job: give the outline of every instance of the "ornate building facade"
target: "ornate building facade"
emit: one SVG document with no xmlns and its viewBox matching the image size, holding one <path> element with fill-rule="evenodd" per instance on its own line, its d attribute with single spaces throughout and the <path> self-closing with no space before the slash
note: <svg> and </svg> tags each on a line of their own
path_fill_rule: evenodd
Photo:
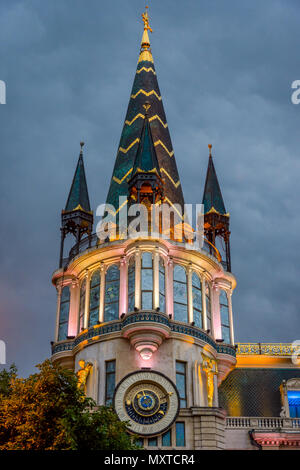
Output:
<svg viewBox="0 0 300 470">
<path fill-rule="evenodd" d="M 231 271 L 229 215 L 226 210 L 213 161 L 211 145 L 203 198 L 205 240 L 201 248 L 194 250 L 186 241 L 181 228 L 188 225 L 180 210 L 184 205 L 184 200 L 150 46 L 148 13 L 143 14 L 144 29 L 135 77 L 107 198 L 106 218 L 114 229 L 114 235 L 101 239 L 93 232 L 93 220 L 84 168 L 83 142 L 66 206 L 62 213 L 60 267 L 54 272 L 52 280 L 57 290 L 57 303 L 55 337 L 52 346 L 52 360 L 78 373 L 80 385 L 99 405 L 113 405 L 120 419 L 129 421 L 129 431 L 138 434 L 142 445 L 150 449 L 227 449 L 300 448 L 300 370 L 294 348 L 289 344 L 241 344 L 235 342 L 232 303 L 236 280 Z M 157 233 L 130 238 L 124 236 L 121 222 L 123 215 L 135 203 L 143 204 L 146 208 L 168 204 L 173 214 L 170 236 L 165 238 L 160 224 Z M 75 245 L 65 257 L 63 240 L 70 235 L 75 237 Z"/>
</svg>

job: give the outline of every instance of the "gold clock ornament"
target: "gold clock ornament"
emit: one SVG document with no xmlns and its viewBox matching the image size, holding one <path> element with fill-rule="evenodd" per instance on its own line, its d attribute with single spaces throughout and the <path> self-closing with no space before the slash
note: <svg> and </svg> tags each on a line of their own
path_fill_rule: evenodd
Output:
<svg viewBox="0 0 300 470">
<path fill-rule="evenodd" d="M 125 421 L 129 422 L 128 429 L 131 431 L 140 435 L 153 435 L 158 434 L 170 427 L 178 415 L 180 402 L 178 392 L 174 384 L 165 376 L 159 372 L 147 370 L 143 370 L 127 375 L 116 387 L 114 399 L 114 407 L 121 421 Z"/>
</svg>

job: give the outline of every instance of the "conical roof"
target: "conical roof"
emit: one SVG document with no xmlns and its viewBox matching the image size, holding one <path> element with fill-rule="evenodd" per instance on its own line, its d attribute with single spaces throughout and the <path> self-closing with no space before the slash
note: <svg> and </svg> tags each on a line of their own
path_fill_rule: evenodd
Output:
<svg viewBox="0 0 300 470">
<path fill-rule="evenodd" d="M 81 149 L 73 179 L 69 194 L 65 208 L 66 212 L 75 210 L 76 209 L 80 209 L 89 212 L 91 211 L 88 192 L 83 159 L 83 153 L 82 151 L 83 143 L 81 143 Z"/>
<path fill-rule="evenodd" d="M 211 146 L 209 146 L 210 150 L 209 160 L 208 165 L 206 177 L 205 186 L 203 196 L 204 214 L 205 214 L 211 211 L 215 211 L 223 215 L 226 215 L 226 211 L 221 191 L 216 172 L 214 165 L 212 156 L 211 151 Z"/>
<path fill-rule="evenodd" d="M 119 203 L 119 197 L 124 196 L 128 199 L 128 181 L 133 177 L 133 168 L 140 142 L 145 115 L 144 105 L 147 101 L 150 105 L 148 113 L 148 118 L 161 176 L 164 180 L 164 200 L 171 205 L 180 204 L 183 213 L 184 200 L 173 149 L 165 114 L 150 46 L 148 31 L 151 30 L 147 13 L 143 17 L 144 29 L 138 63 L 122 133 L 107 198 L 107 204 L 111 204 L 115 209 L 113 215 L 120 210 Z"/>
</svg>

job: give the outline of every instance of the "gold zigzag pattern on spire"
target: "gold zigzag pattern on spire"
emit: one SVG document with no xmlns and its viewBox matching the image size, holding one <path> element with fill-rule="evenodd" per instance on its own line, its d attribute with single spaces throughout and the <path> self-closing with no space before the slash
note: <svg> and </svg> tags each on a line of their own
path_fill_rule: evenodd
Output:
<svg viewBox="0 0 300 470">
<path fill-rule="evenodd" d="M 156 90 L 152 90 L 149 92 L 144 91 L 146 90 L 140 89 L 135 95 L 131 95 L 131 98 L 135 99 L 140 93 L 141 93 L 148 97 L 149 96 L 153 94 L 157 97 L 157 99 L 161 101 L 162 100 L 161 96 L 158 95 L 155 91 Z"/>
<path fill-rule="evenodd" d="M 149 72 L 151 71 L 155 76 L 156 74 L 155 70 L 151 67 L 147 68 L 145 67 L 141 67 L 140 69 L 135 72 L 138 74 L 139 74 L 143 71 Z"/>
<path fill-rule="evenodd" d="M 155 142 L 154 145 L 155 146 L 161 145 L 169 155 L 171 158 L 174 154 L 174 152 L 172 149 L 171 153 L 163 143 L 161 140 L 159 140 Z"/>
<path fill-rule="evenodd" d="M 134 121 L 140 117 L 140 118 L 144 119 L 146 117 L 143 114 L 139 113 L 130 121 L 126 120 L 125 123 L 126 124 L 130 126 L 131 126 Z M 164 128 L 167 128 L 168 126 L 168 124 L 163 122 L 161 118 L 157 115 L 153 115 L 149 120 L 151 122 L 156 119 L 160 121 Z"/>
<path fill-rule="evenodd" d="M 113 216 L 117 215 L 118 212 L 128 203 L 128 199 L 126 199 L 116 211 L 112 211 L 109 209 L 108 208 L 106 209 L 108 213 L 112 215 Z"/>
<path fill-rule="evenodd" d="M 123 179 L 119 179 L 115 176 L 113 176 L 113 179 L 116 183 L 121 184 L 122 184 L 122 183 L 128 175 L 132 172 L 133 168 L 132 168 L 121 178 Z"/>
<path fill-rule="evenodd" d="M 179 179 L 176 184 L 175 182 L 168 172 L 163 168 L 162 168 L 160 169 L 161 173 L 165 173 L 166 175 L 170 180 L 174 186 L 175 188 L 179 188 L 177 187 L 181 184 Z"/>
<path fill-rule="evenodd" d="M 131 149 L 129 148 L 132 148 L 135 144 L 139 142 L 141 140 L 138 138 L 136 139 L 125 149 L 121 147 L 119 147 L 119 151 L 125 154 L 126 153 Z"/>
</svg>

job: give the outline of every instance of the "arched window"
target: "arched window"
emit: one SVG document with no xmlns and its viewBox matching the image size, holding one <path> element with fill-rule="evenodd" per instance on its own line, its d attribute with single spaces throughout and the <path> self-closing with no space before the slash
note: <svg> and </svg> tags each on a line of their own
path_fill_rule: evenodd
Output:
<svg viewBox="0 0 300 470">
<path fill-rule="evenodd" d="M 193 319 L 197 327 L 201 328 L 203 327 L 202 318 L 202 296 L 201 281 L 198 275 L 194 272 L 193 271 L 192 278 L 192 287 L 193 309 Z"/>
<path fill-rule="evenodd" d="M 130 312 L 134 311 L 135 303 L 135 258 L 133 255 L 130 259 L 128 269 L 128 312 Z"/>
<path fill-rule="evenodd" d="M 119 319 L 119 294 L 120 274 L 119 269 L 117 265 L 113 265 L 108 268 L 106 273 L 105 290 L 105 296 L 104 317 L 104 321 L 106 322 Z"/>
<path fill-rule="evenodd" d="M 93 326 L 99 323 L 99 310 L 100 288 L 100 270 L 96 270 L 93 274 L 90 281 L 90 290 L 89 313 L 89 326 Z"/>
<path fill-rule="evenodd" d="M 208 283 L 209 282 L 205 282 L 205 289 L 206 305 L 206 309 L 207 325 L 207 329 L 211 330 L 211 298 L 210 287 Z"/>
<path fill-rule="evenodd" d="M 159 264 L 159 306 L 161 311 L 164 312 L 165 312 L 165 269 L 164 260 L 161 258 L 160 257 Z"/>
<path fill-rule="evenodd" d="M 147 310 L 153 308 L 153 265 L 152 254 L 149 252 L 142 252 L 141 279 L 141 299 L 142 309 Z"/>
<path fill-rule="evenodd" d="M 174 302 L 174 319 L 178 321 L 185 322 L 189 321 L 188 320 L 187 295 L 187 283 L 186 272 L 184 268 L 179 265 L 175 265 L 173 273 L 173 280 Z"/>
<path fill-rule="evenodd" d="M 86 288 L 86 281 L 85 278 L 82 282 L 80 290 L 80 296 L 79 315 L 79 333 L 84 327 L 84 320 L 85 306 Z"/>
<path fill-rule="evenodd" d="M 222 289 L 220 292 L 220 306 L 221 320 L 222 338 L 222 340 L 223 338 L 225 343 L 229 343 L 230 345 L 230 330 L 229 317 L 228 298 L 226 292 Z"/>
<path fill-rule="evenodd" d="M 64 340 L 67 338 L 68 334 L 68 324 L 69 316 L 70 294 L 70 290 L 68 286 L 64 286 L 62 290 L 61 295 L 60 306 L 59 319 L 58 340 L 59 341 Z"/>
</svg>

